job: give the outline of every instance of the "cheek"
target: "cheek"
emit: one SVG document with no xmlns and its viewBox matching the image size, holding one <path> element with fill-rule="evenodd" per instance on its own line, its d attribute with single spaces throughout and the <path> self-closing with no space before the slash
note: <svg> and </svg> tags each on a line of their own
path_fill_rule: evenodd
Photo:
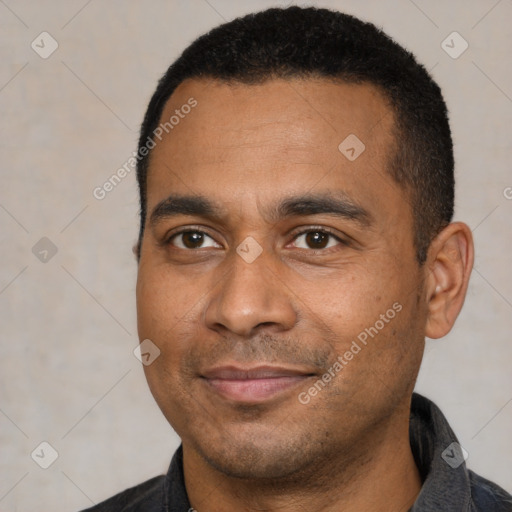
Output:
<svg viewBox="0 0 512 512">
<path fill-rule="evenodd" d="M 136 293 L 137 299 L 137 313 L 138 333 L 140 341 L 148 339 L 157 346 L 160 352 L 158 356 L 151 364 L 142 366 L 152 394 L 169 422 L 175 427 L 172 411 L 176 409 L 186 398 L 181 380 L 180 363 L 183 359 L 185 351 L 189 349 L 188 344 L 189 340 L 195 335 L 187 330 L 186 312 L 194 307 L 183 298 L 187 291 L 177 287 L 172 278 L 167 273 L 157 266 L 146 265 L 139 268 Z"/>
<path fill-rule="evenodd" d="M 139 269 L 137 284 L 137 316 L 139 336 L 141 340 L 146 338 L 164 340 L 168 338 L 169 334 L 175 331 L 194 311 L 201 299 L 200 287 L 197 280 L 191 279 L 185 284 L 182 277 L 178 277 L 161 266 L 152 266 L 148 264 Z"/>
<path fill-rule="evenodd" d="M 298 279 L 291 287 L 302 304 L 306 315 L 312 314 L 313 318 L 322 321 L 336 333 L 347 333 L 354 334 L 374 323 L 400 296 L 400 291 L 396 277 L 391 275 L 389 271 L 385 274 L 379 269 L 373 270 L 369 264 L 353 264 L 322 277 L 311 280 Z"/>
<path fill-rule="evenodd" d="M 169 383 L 177 384 L 181 377 L 182 370 L 181 365 L 191 347 L 191 341 L 201 339 L 199 331 L 200 327 L 198 320 L 201 310 L 204 306 L 204 290 L 199 279 L 184 279 L 183 275 L 177 277 L 175 272 L 171 273 L 168 269 L 162 266 L 148 264 L 139 268 L 137 284 L 137 312 L 138 334 L 141 341 L 147 339 L 151 340 L 160 350 L 160 355 L 152 364 L 144 367 L 147 380 L 154 394 L 169 388 Z"/>
<path fill-rule="evenodd" d="M 296 296 L 302 297 L 304 314 L 318 327 L 318 333 L 329 336 L 334 358 L 342 356 L 346 365 L 345 378 L 356 379 L 372 372 L 382 373 L 392 379 L 397 367 L 404 359 L 415 358 L 413 354 L 407 353 L 410 346 L 408 342 L 417 337 L 412 326 L 415 322 L 415 297 L 409 293 L 413 281 L 405 278 L 399 269 L 390 265 L 380 265 L 373 268 L 369 265 L 359 266 L 354 265 L 351 269 L 315 283 L 295 283 Z"/>
</svg>

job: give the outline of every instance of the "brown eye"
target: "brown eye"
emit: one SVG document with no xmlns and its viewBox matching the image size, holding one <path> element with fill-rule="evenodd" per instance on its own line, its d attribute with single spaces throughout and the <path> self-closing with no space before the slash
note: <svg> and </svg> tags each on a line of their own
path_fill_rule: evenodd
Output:
<svg viewBox="0 0 512 512">
<path fill-rule="evenodd" d="M 294 244 L 298 247 L 304 249 L 320 250 L 330 248 L 344 242 L 329 232 L 321 230 L 310 230 L 299 234 L 294 240 Z"/>
<path fill-rule="evenodd" d="M 320 232 L 309 232 L 306 236 L 305 240 L 308 245 L 312 248 L 317 249 L 322 249 L 326 247 L 330 235 Z"/>
<path fill-rule="evenodd" d="M 198 249 L 206 247 L 216 247 L 218 246 L 210 236 L 205 233 L 201 231 L 193 230 L 189 230 L 187 231 L 182 231 L 173 235 L 169 240 L 169 244 L 170 244 L 182 249 Z M 209 245 L 203 245 L 209 241 Z"/>
</svg>

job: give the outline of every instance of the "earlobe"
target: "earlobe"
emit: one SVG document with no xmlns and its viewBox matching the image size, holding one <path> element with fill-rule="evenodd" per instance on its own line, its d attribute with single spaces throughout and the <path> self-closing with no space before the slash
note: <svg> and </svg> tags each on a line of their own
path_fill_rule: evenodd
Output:
<svg viewBox="0 0 512 512">
<path fill-rule="evenodd" d="M 137 242 L 133 245 L 132 250 L 137 262 L 138 263 L 140 259 L 140 242 Z"/>
<path fill-rule="evenodd" d="M 474 249 L 471 231 L 467 225 L 461 222 L 450 224 L 440 232 L 430 246 L 428 258 L 425 269 L 428 273 L 425 280 L 426 284 L 427 317 L 425 335 L 431 338 L 439 338 L 445 336 L 452 328 L 464 302 L 474 259 Z"/>
</svg>

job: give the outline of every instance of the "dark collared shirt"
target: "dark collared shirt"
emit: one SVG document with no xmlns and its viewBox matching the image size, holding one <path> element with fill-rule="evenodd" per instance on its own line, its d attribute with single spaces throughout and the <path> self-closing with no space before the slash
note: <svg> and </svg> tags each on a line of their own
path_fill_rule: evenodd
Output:
<svg viewBox="0 0 512 512">
<path fill-rule="evenodd" d="M 446 419 L 436 405 L 429 400 L 415 393 L 412 398 L 410 422 L 410 438 L 412 451 L 423 482 L 421 491 L 409 512 L 512 512 L 512 496 L 495 484 L 479 476 L 467 469 L 462 450 Z M 182 447 L 180 446 L 174 455 L 167 475 L 156 477 L 121 493 L 83 512 L 188 512 L 191 508 L 187 495 L 184 482 L 182 458 Z"/>
</svg>

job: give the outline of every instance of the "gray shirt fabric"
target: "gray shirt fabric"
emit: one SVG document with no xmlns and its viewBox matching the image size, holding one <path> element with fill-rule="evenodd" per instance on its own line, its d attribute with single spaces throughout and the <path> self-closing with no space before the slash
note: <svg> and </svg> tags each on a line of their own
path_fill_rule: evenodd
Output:
<svg viewBox="0 0 512 512">
<path fill-rule="evenodd" d="M 412 451 L 423 482 L 421 491 L 409 512 L 512 512 L 512 496 L 500 487 L 467 469 L 462 450 L 445 417 L 434 403 L 415 392 L 412 397 L 410 421 L 410 439 Z M 159 476 L 126 490 L 111 498 L 82 512 L 188 512 L 191 508 L 184 484 L 182 450 L 181 445 L 173 456 L 167 475 Z M 210 512 L 207 508 L 197 512 Z"/>
</svg>

